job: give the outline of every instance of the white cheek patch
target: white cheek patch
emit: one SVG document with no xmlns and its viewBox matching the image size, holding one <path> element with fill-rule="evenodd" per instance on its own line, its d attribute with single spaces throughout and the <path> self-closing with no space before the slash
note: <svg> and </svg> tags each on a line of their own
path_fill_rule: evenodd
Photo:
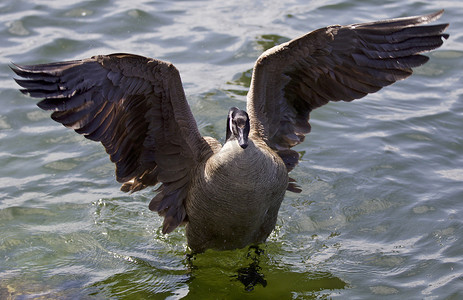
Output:
<svg viewBox="0 0 463 300">
<path fill-rule="evenodd" d="M 234 134 L 234 131 L 232 125 L 233 124 L 232 121 L 233 123 L 232 116 L 232 112 L 230 112 L 229 117 L 229 128 L 232 134 Z"/>
</svg>

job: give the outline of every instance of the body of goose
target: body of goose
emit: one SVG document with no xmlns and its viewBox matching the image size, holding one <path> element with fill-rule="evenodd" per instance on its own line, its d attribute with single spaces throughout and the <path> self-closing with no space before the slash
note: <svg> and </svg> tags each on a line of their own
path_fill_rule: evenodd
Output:
<svg viewBox="0 0 463 300">
<path fill-rule="evenodd" d="M 350 101 L 363 97 L 412 74 L 412 68 L 423 64 L 429 59 L 419 53 L 437 48 L 442 45 L 447 24 L 423 25 L 440 17 L 441 11 L 433 14 L 344 26 L 336 25 L 319 29 L 268 50 L 261 55 L 254 66 L 250 89 L 247 98 L 247 112 L 236 107 L 229 110 L 226 125 L 226 140 L 223 146 L 214 138 L 201 136 L 185 96 L 179 73 L 172 64 L 158 60 L 130 54 L 101 55 L 81 60 L 26 66 L 17 65 L 11 66 L 15 73 L 24 79 L 16 79 L 23 92 L 33 97 L 45 98 L 37 104 L 41 109 L 53 111 L 52 118 L 89 139 L 101 142 L 116 166 L 116 177 L 125 192 L 135 192 L 150 186 L 160 185 L 148 208 L 164 216 L 163 233 L 168 233 L 184 223 L 189 247 L 196 253 L 209 249 L 234 249 L 264 242 L 275 226 L 279 209 L 286 191 L 300 192 L 299 188 L 287 174 L 298 164 L 299 154 L 291 148 L 303 141 L 306 134 L 310 132 L 309 115 L 311 111 L 331 101 Z"/>
<path fill-rule="evenodd" d="M 251 244 L 263 243 L 276 225 L 278 211 L 288 185 L 288 177 L 286 168 L 281 158 L 261 140 L 250 137 L 247 149 L 242 149 L 237 142 L 227 142 L 222 148 L 209 158 L 203 167 L 198 168 L 185 205 L 188 218 L 186 233 L 189 245 L 194 250 L 211 248 L 220 249 L 237 248 L 241 248 Z"/>
</svg>

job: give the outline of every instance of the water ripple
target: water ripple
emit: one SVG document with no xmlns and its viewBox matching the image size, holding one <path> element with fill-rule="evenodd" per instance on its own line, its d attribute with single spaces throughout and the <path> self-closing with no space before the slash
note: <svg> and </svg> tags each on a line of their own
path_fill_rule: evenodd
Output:
<svg viewBox="0 0 463 300">
<path fill-rule="evenodd" d="M 0 215 L 1 237 L 0 298 L 195 298 L 222 298 L 236 295 L 259 298 L 325 298 L 368 299 L 380 296 L 406 298 L 461 298 L 463 267 L 461 259 L 463 179 L 463 140 L 461 135 L 463 107 L 462 69 L 463 43 L 461 2 L 373 1 L 202 1 L 55 1 L 36 0 L 32 1 L 5 1 L 0 4 L 2 20 L 0 55 L 0 99 L 2 106 L 0 114 Z M 262 51 L 311 30 L 334 23 L 345 24 L 435 11 L 442 7 L 447 10 L 441 20 L 450 23 L 450 37 L 441 49 L 430 54 L 430 61 L 408 79 L 353 103 L 332 103 L 311 113 L 312 131 L 304 143 L 296 147 L 302 158 L 292 175 L 304 191 L 299 194 L 288 193 L 282 205 L 276 229 L 265 246 L 257 267 L 267 285 L 257 284 L 251 292 L 236 278 L 253 263 L 247 250 L 203 253 L 190 260 L 184 259 L 187 251 L 184 228 L 169 235 L 162 235 L 160 217 L 146 208 L 154 193 L 151 189 L 132 195 L 121 194 L 114 179 L 114 169 L 102 147 L 74 134 L 49 120 L 49 114 L 38 110 L 33 101 L 19 93 L 7 66 L 11 61 L 27 64 L 73 59 L 114 52 L 132 52 L 173 62 L 181 72 L 186 92 L 202 133 L 224 140 L 223 118 L 230 106 L 244 107 L 253 64 Z"/>
</svg>

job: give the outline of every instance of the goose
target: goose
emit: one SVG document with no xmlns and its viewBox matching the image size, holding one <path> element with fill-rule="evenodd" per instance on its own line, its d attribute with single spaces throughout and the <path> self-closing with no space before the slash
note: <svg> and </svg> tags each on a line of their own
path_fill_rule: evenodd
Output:
<svg viewBox="0 0 463 300">
<path fill-rule="evenodd" d="M 91 140 L 101 142 L 115 166 L 116 179 L 124 192 L 135 192 L 156 185 L 156 193 L 149 204 L 149 209 L 163 217 L 162 234 L 168 234 L 181 225 L 185 226 L 188 247 L 197 254 L 208 249 L 230 250 L 264 243 L 275 227 L 280 206 L 287 191 L 298 193 L 302 190 L 288 174 L 298 163 L 299 153 L 291 148 L 301 143 L 310 131 L 309 116 L 311 111 L 332 101 L 350 101 L 361 98 L 412 74 L 414 68 L 426 63 L 429 58 L 420 54 L 440 47 L 448 36 L 444 31 L 449 24 L 423 25 L 437 19 L 443 14 L 443 10 L 426 15 L 400 18 L 343 26 L 335 25 L 319 29 L 265 51 L 255 62 L 245 110 L 234 107 L 227 114 L 225 143 L 201 135 L 186 98 L 178 70 L 171 63 L 132 54 L 119 53 L 95 56 L 85 59 L 35 65 L 20 65 L 12 63 L 11 68 L 16 74 L 15 80 L 22 87 L 21 92 L 35 98 L 44 98 L 37 104 L 41 109 L 52 111 L 51 118 Z"/>
</svg>

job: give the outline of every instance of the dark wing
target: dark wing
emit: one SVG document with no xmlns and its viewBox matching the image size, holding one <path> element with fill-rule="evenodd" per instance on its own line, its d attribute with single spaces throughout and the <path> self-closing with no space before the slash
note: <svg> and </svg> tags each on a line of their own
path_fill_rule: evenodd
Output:
<svg viewBox="0 0 463 300">
<path fill-rule="evenodd" d="M 163 183 L 157 195 L 150 203 L 150 209 L 158 212 L 165 217 L 163 232 L 170 232 L 187 218 L 183 203 L 187 193 L 192 168 L 208 153 L 209 146 L 201 136 L 185 97 L 179 73 L 172 64 L 131 54 L 114 54 L 106 56 L 96 56 L 89 59 L 30 66 L 22 66 L 16 65 L 12 68 L 16 74 L 26 79 L 15 79 L 23 88 L 22 92 L 31 96 L 45 99 L 38 103 L 39 107 L 45 110 L 53 110 L 52 119 L 74 130 L 89 139 L 101 142 L 110 156 L 111 161 L 116 164 L 116 179 L 123 184 L 121 189 L 125 191 L 136 191 L 159 182 Z"/>
<path fill-rule="evenodd" d="M 350 101 L 363 97 L 412 74 L 412 68 L 424 64 L 429 58 L 418 54 L 439 47 L 449 35 L 443 33 L 449 24 L 442 24 L 431 26 L 415 26 L 438 19 L 444 11 L 440 11 L 429 15 L 342 26 L 336 25 L 316 30 L 301 37 L 267 50 L 258 59 L 254 67 L 250 90 L 248 96 L 247 109 L 251 119 L 251 134 L 257 134 L 265 140 L 270 147 L 278 151 L 290 170 L 297 163 L 298 154 L 290 148 L 302 142 L 305 135 L 310 132 L 309 113 L 314 109 L 332 101 Z"/>
</svg>

